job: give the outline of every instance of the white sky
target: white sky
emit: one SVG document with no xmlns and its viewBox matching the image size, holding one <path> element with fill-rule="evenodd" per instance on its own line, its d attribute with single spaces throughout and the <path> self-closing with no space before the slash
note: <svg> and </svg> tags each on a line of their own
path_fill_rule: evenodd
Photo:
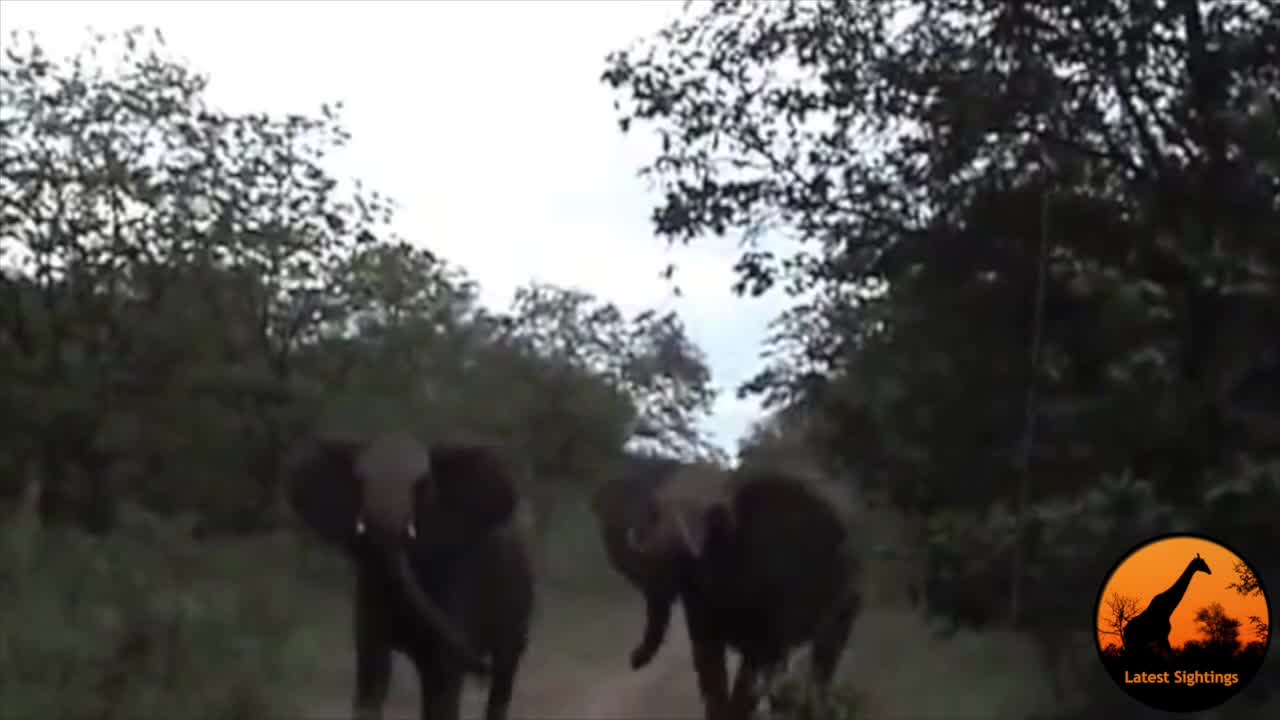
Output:
<svg viewBox="0 0 1280 720">
<path fill-rule="evenodd" d="M 54 54 L 70 52 L 87 38 L 86 27 L 112 32 L 135 24 L 160 28 L 170 50 L 210 77 L 210 99 L 229 110 L 316 112 L 322 102 L 343 100 L 345 124 L 354 136 L 349 149 L 333 165 L 338 175 L 358 177 L 399 203 L 397 230 L 463 267 L 482 284 L 486 304 L 505 308 L 515 287 L 533 279 L 582 288 L 630 310 L 677 308 L 694 340 L 708 353 L 721 397 L 708 430 L 729 452 L 758 411 L 756 403 L 735 400 L 733 389 L 755 371 L 767 323 L 785 304 L 779 295 L 760 300 L 737 298 L 730 292 L 735 247 L 706 241 L 687 249 L 669 250 L 653 234 L 647 217 L 657 198 L 634 173 L 652 155 L 653 140 L 618 132 L 609 89 L 598 81 L 605 54 L 655 30 L 680 11 L 680 0 L 619 1 L 491 2 L 40 2 L 0 1 L 0 31 L 29 30 Z M 683 296 L 677 299 L 658 272 L 674 259 Z"/>
</svg>

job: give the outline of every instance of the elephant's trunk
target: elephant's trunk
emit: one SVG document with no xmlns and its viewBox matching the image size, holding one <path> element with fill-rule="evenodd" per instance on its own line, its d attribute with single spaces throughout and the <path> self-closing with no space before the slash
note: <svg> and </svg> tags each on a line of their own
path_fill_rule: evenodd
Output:
<svg viewBox="0 0 1280 720">
<path fill-rule="evenodd" d="M 417 534 L 415 522 L 415 495 L 423 484 L 430 488 L 431 457 L 429 447 L 408 433 L 387 433 L 377 437 L 366 446 L 356 465 L 357 474 L 363 479 L 362 505 L 356 532 L 368 535 L 375 545 L 385 548 L 389 554 L 390 568 L 410 605 L 451 656 L 468 672 L 484 674 L 489 671 L 488 663 L 469 644 L 454 620 L 431 599 L 420 585 L 407 553 Z"/>
<path fill-rule="evenodd" d="M 406 552 L 401 548 L 392 550 L 392 570 L 402 588 L 409 603 L 443 644 L 446 650 L 463 669 L 469 672 L 480 674 L 488 674 L 490 667 L 488 661 L 475 651 L 464 637 L 453 620 L 429 598 L 418 582 Z"/>
</svg>

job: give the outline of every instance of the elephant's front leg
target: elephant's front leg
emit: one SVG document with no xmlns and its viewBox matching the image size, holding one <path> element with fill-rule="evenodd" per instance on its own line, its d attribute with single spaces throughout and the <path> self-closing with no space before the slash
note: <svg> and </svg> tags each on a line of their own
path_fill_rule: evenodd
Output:
<svg viewBox="0 0 1280 720">
<path fill-rule="evenodd" d="M 750 720 L 759 702 L 760 695 L 757 684 L 761 676 L 761 668 L 759 663 L 745 656 L 741 660 L 736 673 L 733 685 L 728 716 L 732 720 Z"/>
<path fill-rule="evenodd" d="M 646 622 L 641 642 L 633 651 L 631 657 L 631 668 L 636 669 L 642 668 L 650 662 L 663 642 L 669 627 L 670 619 L 676 595 L 665 588 L 650 586 L 645 589 L 646 611 Z"/>
<path fill-rule="evenodd" d="M 855 598 L 839 609 L 824 626 L 819 629 L 811 644 L 812 654 L 811 677 L 816 686 L 825 693 L 829 689 L 836 669 L 848 643 L 856 616 L 860 608 L 860 602 Z"/>
<path fill-rule="evenodd" d="M 421 720 L 459 720 L 463 685 L 463 674 L 452 669 L 423 667 L 419 671 L 420 688 Z"/>
<path fill-rule="evenodd" d="M 730 703 L 724 643 L 711 641 L 693 641 L 693 660 L 699 688 L 705 706 L 705 720 L 731 720 Z"/>
<path fill-rule="evenodd" d="M 514 689 L 515 678 L 525 651 L 525 645 L 521 644 L 495 651 L 493 659 L 493 668 L 486 703 L 485 720 L 507 720 Z"/>
<path fill-rule="evenodd" d="M 392 671 L 391 648 L 380 612 L 369 602 L 368 593 L 357 589 L 355 632 L 356 674 L 353 704 L 353 713 L 356 720 L 381 720 L 382 709 L 388 697 Z"/>
<path fill-rule="evenodd" d="M 707 619 L 702 617 L 696 608 L 692 609 L 685 603 L 686 624 L 693 653 L 693 663 L 704 705 L 704 720 L 730 720 L 729 692 L 724 643 L 708 624 Z"/>
</svg>

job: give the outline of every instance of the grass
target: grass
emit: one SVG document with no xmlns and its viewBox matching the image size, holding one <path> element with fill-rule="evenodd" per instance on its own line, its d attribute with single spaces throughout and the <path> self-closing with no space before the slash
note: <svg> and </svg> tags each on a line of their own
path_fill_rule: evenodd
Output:
<svg viewBox="0 0 1280 720">
<path fill-rule="evenodd" d="M 351 677 L 349 576 L 335 555 L 286 535 L 248 540 L 191 541 L 186 525 L 134 513 L 109 539 L 38 528 L 30 517 L 6 518 L 0 534 L 0 567 L 16 571 L 0 575 L 0 690 L 8 715 L 77 720 L 175 716 L 204 720 L 327 716 L 347 710 Z M 874 568 L 868 576 L 870 605 L 859 618 L 837 678 L 840 710 L 802 708 L 785 716 L 790 720 L 814 717 L 888 720 L 1023 719 L 1046 715 L 1052 707 L 1039 658 L 1026 638 L 1009 633 L 960 633 L 946 641 L 931 635 L 922 619 L 885 586 L 898 582 L 889 568 Z M 547 685 L 561 670 L 588 685 L 626 674 L 626 655 L 640 635 L 644 615 L 637 594 L 607 567 L 590 513 L 583 503 L 561 503 L 555 523 L 545 523 L 538 537 L 542 584 L 529 659 L 521 676 Z M 395 691 L 406 708 L 416 701 L 411 674 L 398 662 Z M 693 683 L 690 673 L 664 682 Z"/>
<path fill-rule="evenodd" d="M 177 716 L 201 719 L 242 718 L 249 720 L 297 715 L 290 693 L 278 689 L 297 685 L 311 670 L 305 649 L 306 631 L 317 608 L 295 574 L 315 565 L 296 561 L 305 551 L 289 539 L 195 543 L 183 522 L 162 522 L 138 513 L 129 513 L 122 531 L 103 539 L 69 531 L 43 530 L 27 515 L 8 516 L 0 543 L 0 566 L 14 569 L 0 583 L 0 687 L 7 713 L 17 716 L 75 719 Z"/>
<path fill-rule="evenodd" d="M 1048 709 L 1048 689 L 1035 651 L 1026 639 L 1011 633 L 959 633 L 947 641 L 932 636 L 917 612 L 883 607 L 868 609 L 859 619 L 842 665 L 839 684 L 863 697 L 865 716 L 889 720 L 1025 718 Z"/>
<path fill-rule="evenodd" d="M 0 694 L 10 714 L 71 720 L 179 716 L 200 720 L 302 717 L 348 707 L 351 677 L 349 574 L 339 556 L 291 534 L 247 539 L 191 540 L 190 524 L 126 509 L 119 529 L 106 539 L 72 531 L 41 528 L 30 512 L 5 516 L 0 542 L 0 618 Z M 554 646 L 554 656 L 574 665 L 589 665 L 616 654 L 616 648 L 599 643 L 598 624 L 581 620 L 625 615 L 639 633 L 640 614 L 623 582 L 607 571 L 585 504 L 568 503 L 560 521 L 540 536 L 543 580 L 533 643 Z M 397 693 L 413 693 L 410 673 L 397 667 Z"/>
</svg>

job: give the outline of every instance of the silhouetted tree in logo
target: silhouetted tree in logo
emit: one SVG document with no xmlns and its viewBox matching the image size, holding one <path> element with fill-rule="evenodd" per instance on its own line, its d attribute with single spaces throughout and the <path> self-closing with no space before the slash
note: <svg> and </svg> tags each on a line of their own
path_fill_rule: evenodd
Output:
<svg viewBox="0 0 1280 720">
<path fill-rule="evenodd" d="M 1249 628 L 1255 638 L 1246 644 L 1243 649 L 1246 654 L 1257 657 L 1260 663 L 1269 646 L 1270 634 L 1270 626 L 1269 619 L 1258 615 L 1252 615 L 1247 618 Z M 1234 567 L 1238 580 L 1228 585 L 1228 589 L 1234 590 L 1239 594 L 1247 597 L 1252 596 L 1261 597 L 1263 592 L 1257 576 L 1252 568 L 1240 561 Z"/>
<path fill-rule="evenodd" d="M 1108 614 L 1099 630 L 1103 634 L 1116 637 L 1118 641 L 1123 642 L 1123 629 L 1131 619 L 1139 614 L 1140 602 L 1136 597 L 1117 592 L 1111 592 L 1106 601 Z M 1117 651 L 1122 646 L 1117 645 Z"/>
</svg>

